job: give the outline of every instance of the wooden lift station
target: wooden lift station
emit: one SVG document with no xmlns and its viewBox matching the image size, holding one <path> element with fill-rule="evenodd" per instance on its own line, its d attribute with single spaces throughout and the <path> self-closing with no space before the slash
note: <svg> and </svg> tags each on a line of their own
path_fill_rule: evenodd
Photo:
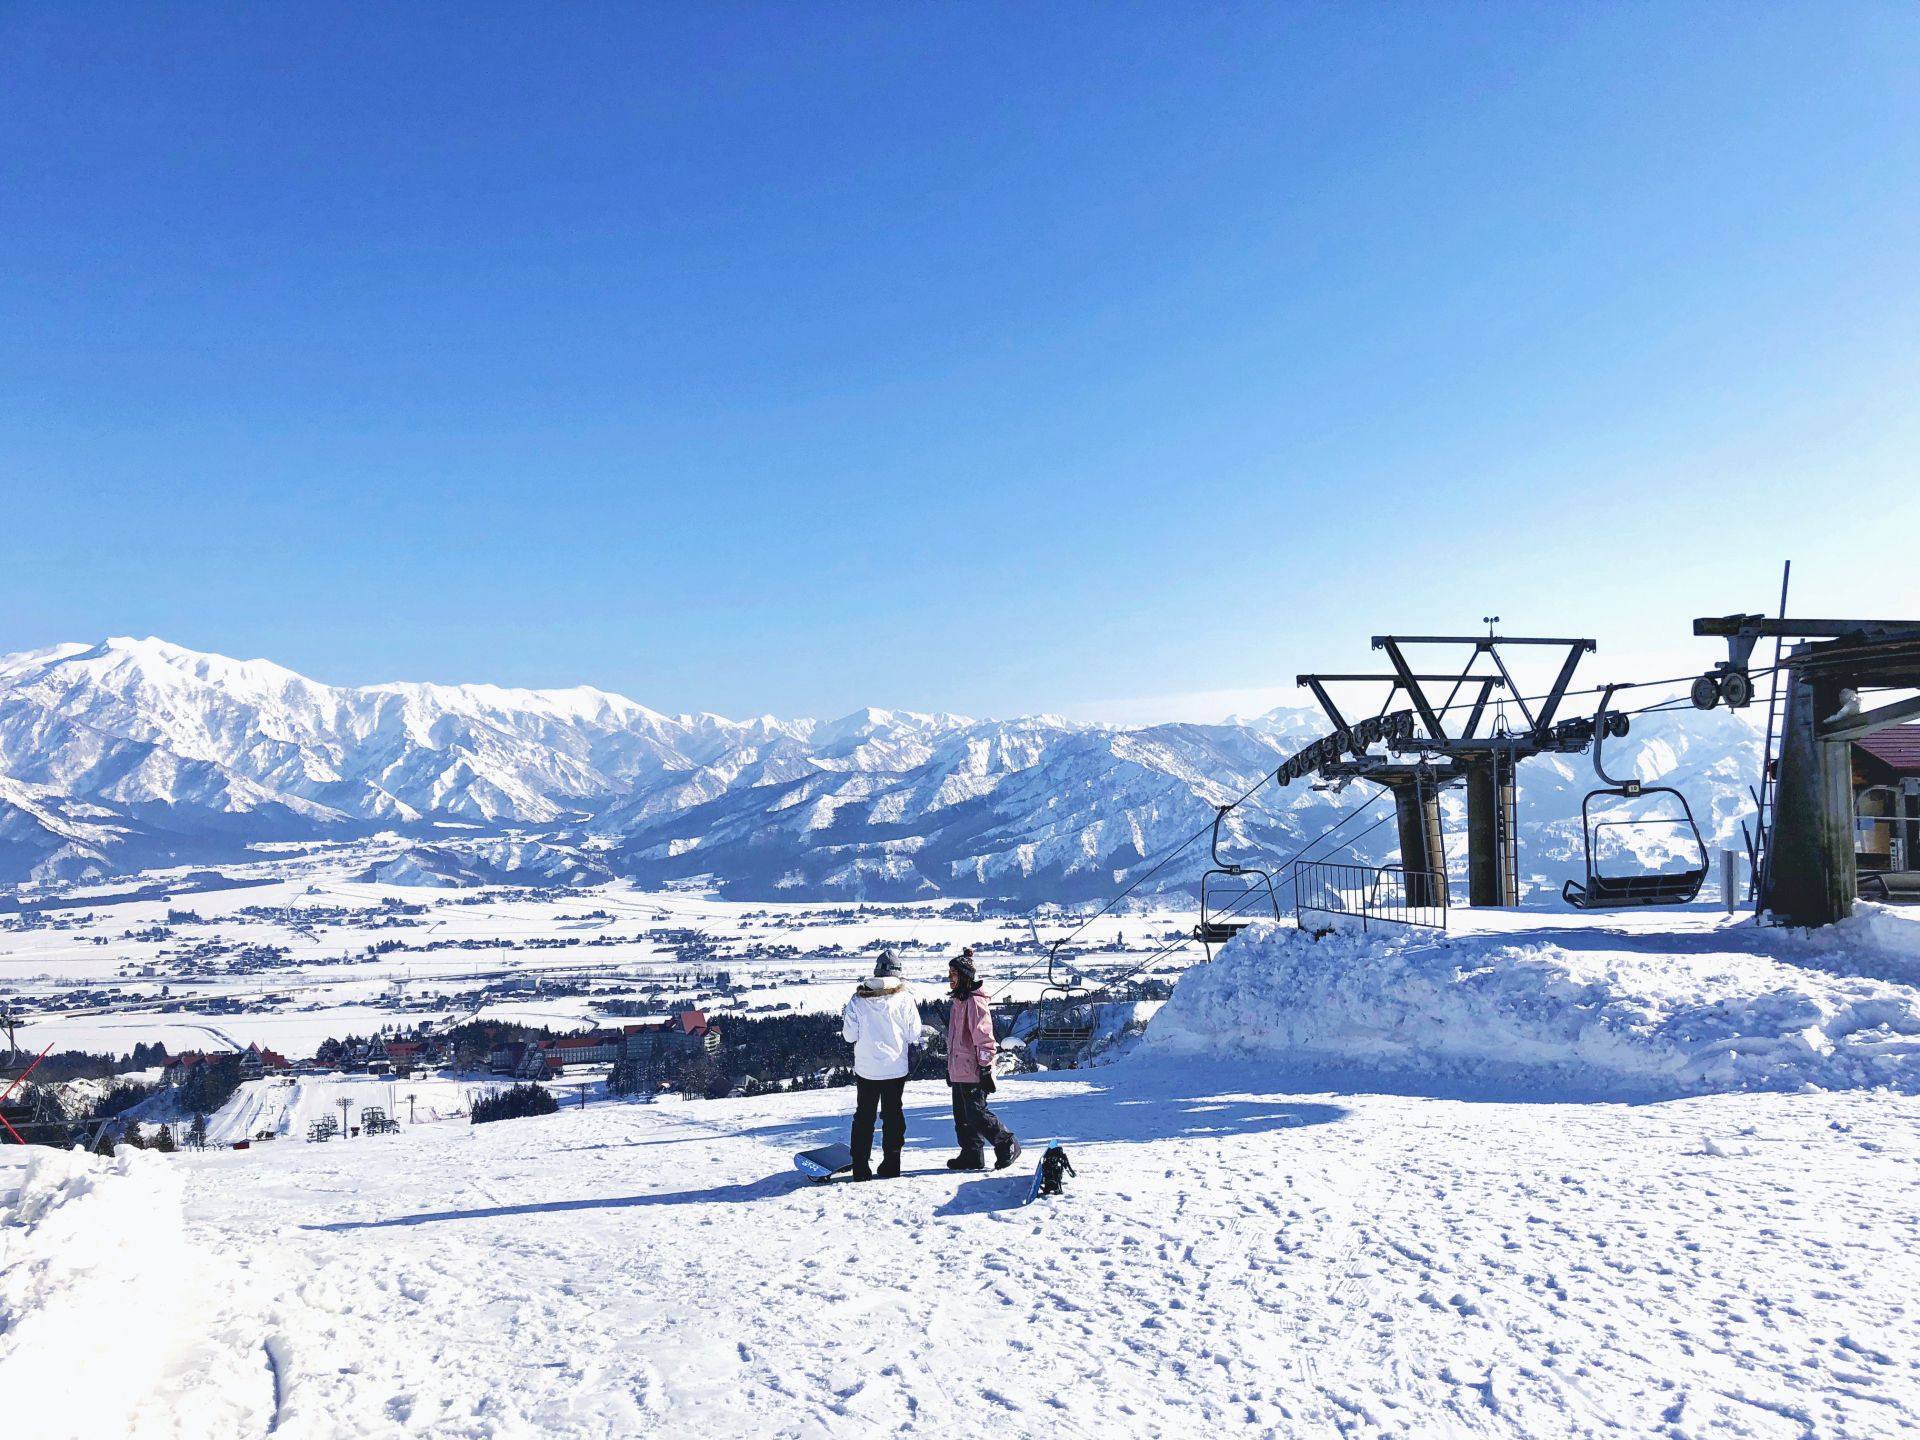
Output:
<svg viewBox="0 0 1920 1440">
<path fill-rule="evenodd" d="M 1754 646 L 1762 638 L 1797 641 L 1780 661 L 1785 702 L 1777 761 L 1770 755 L 1762 787 L 1771 782 L 1773 802 L 1769 808 L 1763 787 L 1757 873 L 1758 907 L 1795 926 L 1823 926 L 1850 916 L 1858 893 L 1851 745 L 1870 733 L 1920 715 L 1920 696 L 1872 704 L 1873 692 L 1920 690 L 1920 621 L 1772 618 L 1756 614 L 1695 619 L 1694 635 L 1726 638 L 1730 658 L 1695 687 L 1695 705 L 1712 709 L 1712 691 L 1732 678 L 1730 704 L 1752 691 L 1746 673 Z"/>
</svg>

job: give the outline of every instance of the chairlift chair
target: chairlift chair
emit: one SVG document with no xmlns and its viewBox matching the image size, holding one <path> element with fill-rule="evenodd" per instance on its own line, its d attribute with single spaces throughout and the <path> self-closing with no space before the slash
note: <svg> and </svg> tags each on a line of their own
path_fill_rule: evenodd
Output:
<svg viewBox="0 0 1920 1440">
<path fill-rule="evenodd" d="M 1274 920 L 1280 920 L 1278 900 L 1270 873 L 1256 867 L 1245 866 L 1223 859 L 1219 853 L 1221 823 L 1233 806 L 1217 805 L 1211 841 L 1212 867 L 1202 875 L 1199 893 L 1200 916 L 1190 935 L 1204 945 L 1210 962 L 1215 947 L 1226 943 L 1247 926 L 1253 917 L 1242 914 L 1251 897 L 1264 893 Z"/>
<path fill-rule="evenodd" d="M 1047 982 L 1036 1005 L 1037 1021 L 1028 1048 L 1035 1061 L 1050 1068 L 1070 1068 L 1091 1043 L 1094 1031 L 1094 1009 L 1089 992 L 1073 972 L 1059 973 L 1058 959 L 1059 941 L 1049 950 Z"/>
<path fill-rule="evenodd" d="M 1636 779 L 1621 779 L 1607 774 L 1603 762 L 1603 748 L 1606 737 L 1622 738 L 1629 732 L 1628 716 L 1610 712 L 1610 700 L 1617 685 L 1609 685 L 1604 691 L 1594 723 L 1593 765 L 1605 787 L 1588 792 L 1582 803 L 1582 818 L 1586 875 L 1584 882 L 1568 880 L 1563 887 L 1563 899 L 1574 907 L 1586 910 L 1689 903 L 1696 898 L 1709 870 L 1708 851 L 1684 794 L 1672 787 L 1646 785 Z M 1698 852 L 1698 865 L 1683 871 L 1606 874 L 1596 866 L 1595 843 L 1600 830 L 1653 824 L 1685 825 Z M 1679 808 L 1680 814 L 1635 820 L 1593 820 L 1592 807 L 1596 800 L 1637 799 L 1657 795 L 1671 796 Z"/>
</svg>

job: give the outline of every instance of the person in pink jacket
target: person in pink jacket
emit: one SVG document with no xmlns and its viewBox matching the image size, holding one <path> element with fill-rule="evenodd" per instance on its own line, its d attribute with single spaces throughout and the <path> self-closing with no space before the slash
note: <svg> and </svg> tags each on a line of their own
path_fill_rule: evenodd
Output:
<svg viewBox="0 0 1920 1440">
<path fill-rule="evenodd" d="M 946 1164 L 952 1170 L 985 1170 L 984 1148 L 989 1142 L 995 1150 L 995 1169 L 1007 1168 L 1021 1155 L 1019 1140 L 989 1109 L 986 1098 L 995 1088 L 993 1069 L 997 1049 L 990 1009 L 983 995 L 970 947 L 949 964 L 948 979 L 952 1000 L 947 1037 L 948 1069 L 956 1136 L 961 1152 Z"/>
</svg>

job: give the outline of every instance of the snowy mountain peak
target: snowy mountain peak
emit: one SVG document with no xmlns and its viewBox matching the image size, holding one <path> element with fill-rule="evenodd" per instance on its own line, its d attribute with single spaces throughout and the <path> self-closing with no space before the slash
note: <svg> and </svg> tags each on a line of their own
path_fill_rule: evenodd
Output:
<svg viewBox="0 0 1920 1440">
<path fill-rule="evenodd" d="M 1044 715 L 1003 721 L 869 707 L 827 722 L 666 715 L 592 686 L 540 690 L 398 682 L 355 688 L 324 685 L 267 660 L 238 661 L 149 638 L 115 637 L 0 657 L 0 774 L 15 783 L 0 799 L 0 880 L 66 877 L 244 855 L 251 843 L 346 839 L 397 826 L 443 852 L 450 822 L 487 850 L 432 859 L 444 873 L 622 874 L 654 884 L 705 875 L 742 893 L 853 898 L 965 894 L 1056 900 L 1103 898 L 1121 876 L 1204 828 L 1213 805 L 1245 791 L 1325 727 L 1310 710 L 1277 710 L 1244 725 L 1099 726 Z M 1663 716 L 1622 744 L 1619 764 L 1691 785 L 1711 844 L 1736 837 L 1756 742 L 1751 729 L 1718 717 Z M 1543 880 L 1564 873 L 1579 849 L 1580 766 L 1539 760 L 1522 773 L 1524 852 Z M 1381 800 L 1362 785 L 1333 796 L 1299 785 L 1235 816 L 1234 841 L 1246 850 L 1290 854 L 1344 815 Z M 1206 861 L 1196 846 L 1155 883 L 1190 885 Z M 1361 853 L 1387 859 L 1390 828 Z"/>
</svg>

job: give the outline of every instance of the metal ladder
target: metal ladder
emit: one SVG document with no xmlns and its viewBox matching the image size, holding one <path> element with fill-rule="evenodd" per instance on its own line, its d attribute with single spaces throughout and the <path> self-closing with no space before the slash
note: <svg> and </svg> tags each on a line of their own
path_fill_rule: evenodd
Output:
<svg viewBox="0 0 1920 1440">
<path fill-rule="evenodd" d="M 1782 741 L 1778 717 L 1781 683 L 1782 637 L 1775 636 L 1774 669 L 1771 676 L 1767 726 L 1758 789 L 1750 791 L 1756 804 L 1755 830 L 1747 834 L 1750 869 L 1750 897 L 1756 920 L 1764 913 L 1769 894 L 1769 871 L 1776 796 L 1775 779 Z M 1790 560 L 1783 563 L 1780 608 L 1781 621 L 1785 618 L 1791 567 Z"/>
</svg>

